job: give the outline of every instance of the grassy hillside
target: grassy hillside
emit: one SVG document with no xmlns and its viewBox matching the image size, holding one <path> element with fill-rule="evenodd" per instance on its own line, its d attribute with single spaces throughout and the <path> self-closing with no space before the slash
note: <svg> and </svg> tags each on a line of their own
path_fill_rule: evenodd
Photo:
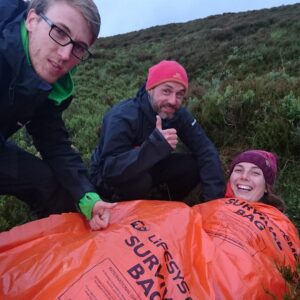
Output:
<svg viewBox="0 0 300 300">
<path fill-rule="evenodd" d="M 75 144 L 82 154 L 85 162 L 88 167 L 91 151 L 97 143 L 96 129 L 100 126 L 103 115 L 112 105 L 125 98 L 133 96 L 145 80 L 148 68 L 163 59 L 175 59 L 186 67 L 190 80 L 190 90 L 186 103 L 219 149 L 225 171 L 229 161 L 237 152 L 251 148 L 261 148 L 276 152 L 280 159 L 280 174 L 276 190 L 288 202 L 288 215 L 299 228 L 300 222 L 300 65 L 300 4 L 235 14 L 229 13 L 210 17 L 180 24 L 171 24 L 107 38 L 99 38 L 93 48 L 94 58 L 79 66 L 75 78 L 77 89 L 74 102 L 64 116 Z M 17 224 L 28 220 L 32 217 L 19 202 L 3 197 L 0 200 L 0 229 L 5 230 Z M 24 141 L 21 133 L 14 138 L 34 152 L 29 141 Z"/>
</svg>

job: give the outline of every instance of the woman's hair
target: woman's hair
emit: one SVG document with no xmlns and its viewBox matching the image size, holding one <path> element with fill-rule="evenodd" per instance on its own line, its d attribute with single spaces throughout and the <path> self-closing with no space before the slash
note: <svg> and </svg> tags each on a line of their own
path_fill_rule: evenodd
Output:
<svg viewBox="0 0 300 300">
<path fill-rule="evenodd" d="M 266 184 L 266 187 L 267 191 L 264 195 L 260 200 L 260 202 L 273 206 L 280 210 L 281 212 L 285 212 L 286 208 L 286 205 L 284 200 L 279 196 L 274 194 L 272 188 L 269 184 Z"/>
<path fill-rule="evenodd" d="M 96 40 L 99 34 L 101 21 L 100 15 L 98 11 L 97 7 L 93 1 L 94 0 L 31 0 L 30 2 L 29 0 L 28 11 L 33 8 L 37 14 L 44 13 L 47 11 L 50 6 L 57 2 L 64 2 L 68 4 L 75 9 L 80 12 L 87 21 L 89 27 L 90 27 L 93 37 L 93 42 Z"/>
</svg>

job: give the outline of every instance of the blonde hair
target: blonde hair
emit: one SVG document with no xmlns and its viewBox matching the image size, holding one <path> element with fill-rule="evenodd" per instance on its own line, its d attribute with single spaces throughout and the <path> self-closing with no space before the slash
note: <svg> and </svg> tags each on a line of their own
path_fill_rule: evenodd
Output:
<svg viewBox="0 0 300 300">
<path fill-rule="evenodd" d="M 43 13 L 44 14 L 46 13 L 49 7 L 58 2 L 64 2 L 68 4 L 80 12 L 86 20 L 93 36 L 93 43 L 97 39 L 100 30 L 101 20 L 99 12 L 93 0 L 31 0 L 30 2 L 29 0 L 28 11 L 33 8 L 37 14 Z"/>
</svg>

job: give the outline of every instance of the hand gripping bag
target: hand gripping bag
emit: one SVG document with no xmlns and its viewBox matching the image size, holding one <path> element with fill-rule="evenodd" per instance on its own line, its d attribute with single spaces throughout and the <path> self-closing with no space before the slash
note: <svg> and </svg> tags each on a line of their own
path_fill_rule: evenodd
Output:
<svg viewBox="0 0 300 300">
<path fill-rule="evenodd" d="M 17 227 L 0 235 L 0 299 L 77 299 L 81 300 L 90 299 L 213 299 L 210 288 L 207 284 L 205 268 L 209 261 L 214 247 L 206 233 L 197 224 L 202 225 L 201 216 L 182 203 L 155 201 L 133 201 L 120 203 L 112 210 L 111 226 L 103 231 L 91 231 L 88 225 L 80 214 L 72 213 L 52 216 Z M 198 275 L 198 270 L 203 270 L 203 274 Z M 195 245 L 195 239 L 199 242 Z M 207 255 L 202 254 L 207 251 Z"/>
</svg>

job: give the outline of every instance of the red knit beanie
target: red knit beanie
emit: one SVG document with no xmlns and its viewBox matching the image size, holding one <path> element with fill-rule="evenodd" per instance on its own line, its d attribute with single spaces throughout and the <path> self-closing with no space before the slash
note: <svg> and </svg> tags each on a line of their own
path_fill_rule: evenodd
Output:
<svg viewBox="0 0 300 300">
<path fill-rule="evenodd" d="M 229 175 L 230 176 L 232 172 L 235 165 L 242 162 L 246 162 L 255 164 L 258 167 L 262 170 L 266 183 L 267 183 L 272 186 L 274 183 L 276 178 L 277 172 L 277 163 L 278 159 L 276 154 L 274 153 L 269 152 L 261 150 L 249 150 L 244 152 L 243 152 L 236 156 L 231 163 Z"/>
<path fill-rule="evenodd" d="M 170 61 L 164 60 L 159 63 L 149 68 L 148 73 L 148 75 L 146 85 L 146 89 L 147 91 L 165 82 L 170 81 L 176 82 L 182 84 L 185 88 L 187 91 L 188 87 L 188 77 L 185 69 L 180 64 L 175 61 Z"/>
</svg>

